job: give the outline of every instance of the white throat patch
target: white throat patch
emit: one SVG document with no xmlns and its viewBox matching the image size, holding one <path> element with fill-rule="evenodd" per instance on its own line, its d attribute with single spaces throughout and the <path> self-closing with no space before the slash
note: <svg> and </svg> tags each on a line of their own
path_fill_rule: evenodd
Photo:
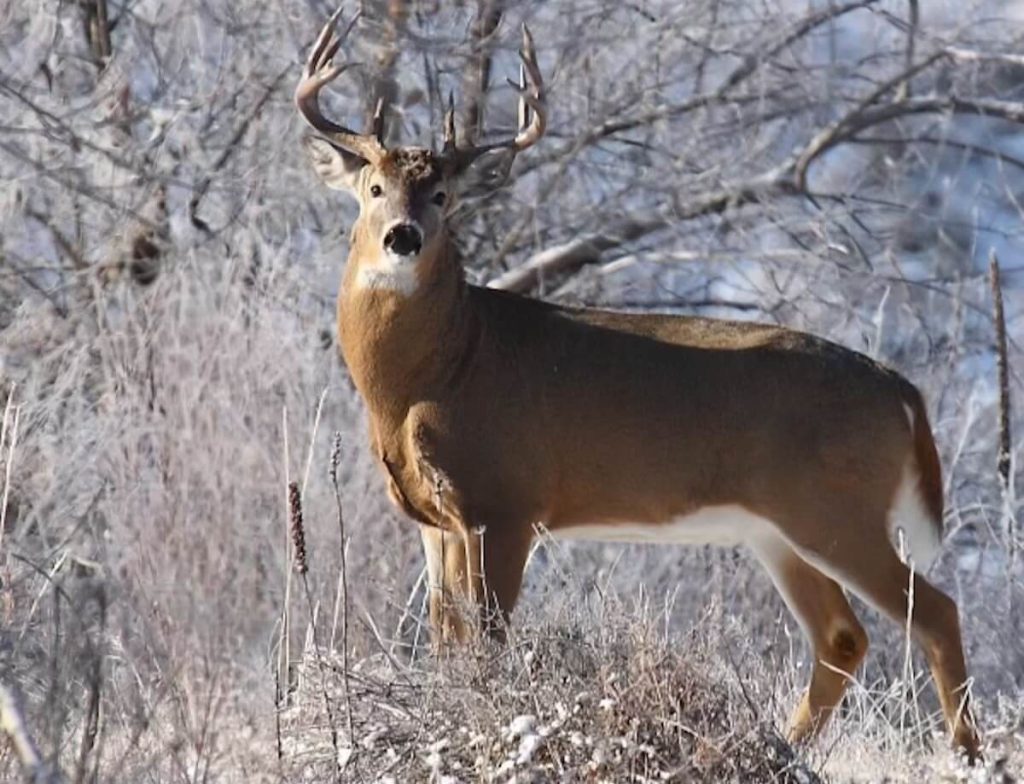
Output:
<svg viewBox="0 0 1024 784">
<path fill-rule="evenodd" d="M 361 289 L 389 291 L 408 297 L 418 288 L 419 282 L 416 271 L 417 263 L 415 259 L 398 255 L 385 251 L 380 257 L 376 266 L 364 266 L 359 269 L 356 279 L 356 286 Z"/>
</svg>

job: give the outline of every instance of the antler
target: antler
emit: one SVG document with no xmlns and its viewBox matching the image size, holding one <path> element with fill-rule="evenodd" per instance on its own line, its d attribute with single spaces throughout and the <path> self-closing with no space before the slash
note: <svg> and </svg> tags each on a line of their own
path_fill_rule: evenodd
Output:
<svg viewBox="0 0 1024 784">
<path fill-rule="evenodd" d="M 340 7 L 323 27 L 311 51 L 304 70 L 302 79 L 297 86 L 294 96 L 296 106 L 308 124 L 330 141 L 350 152 L 376 164 L 387 152 L 375 134 L 359 134 L 324 117 L 320 110 L 318 97 L 321 89 L 336 78 L 348 68 L 349 64 L 337 65 L 332 62 L 334 56 L 358 19 L 355 15 L 339 38 L 334 36 L 334 27 L 341 14 Z"/>
<path fill-rule="evenodd" d="M 509 80 L 509 84 L 516 89 L 520 97 L 518 109 L 519 131 L 513 139 L 482 145 L 459 148 L 456 143 L 454 109 L 451 96 L 444 120 L 444 142 L 443 153 L 446 163 L 457 171 L 463 169 L 483 154 L 496 149 L 508 149 L 517 154 L 536 143 L 544 133 L 547 121 L 542 77 L 537 61 L 532 35 L 524 23 L 522 27 L 523 39 L 520 55 L 521 61 L 519 83 Z"/>
</svg>

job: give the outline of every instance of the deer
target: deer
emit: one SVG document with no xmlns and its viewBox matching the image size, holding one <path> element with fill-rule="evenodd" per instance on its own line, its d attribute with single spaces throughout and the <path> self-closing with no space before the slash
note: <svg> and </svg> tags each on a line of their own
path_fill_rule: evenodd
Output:
<svg viewBox="0 0 1024 784">
<path fill-rule="evenodd" d="M 443 149 L 384 145 L 380 110 L 362 134 L 323 116 L 319 93 L 350 66 L 333 61 L 355 21 L 337 36 L 338 10 L 324 26 L 312 47 L 295 94 L 296 108 L 317 135 L 304 139 L 306 155 L 325 186 L 352 194 L 359 204 L 337 300 L 337 334 L 342 358 L 368 412 L 371 447 L 395 505 L 418 524 L 427 566 L 430 624 L 436 644 L 459 643 L 481 632 L 502 641 L 520 590 L 530 549 L 542 528 L 555 537 L 624 542 L 705 543 L 748 547 L 765 569 L 807 638 L 814 660 L 810 681 L 790 720 L 788 738 L 795 744 L 815 738 L 832 714 L 868 649 L 868 637 L 847 599 L 847 590 L 910 630 L 927 658 L 953 743 L 973 761 L 980 756 L 956 603 L 922 576 L 940 549 L 943 531 L 943 487 L 940 462 L 922 394 L 909 380 L 867 356 L 813 335 L 779 326 L 689 316 L 568 307 L 468 283 L 450 221 L 460 178 L 487 153 L 513 157 L 538 143 L 547 126 L 545 90 L 532 36 L 523 25 L 518 84 L 518 129 L 513 137 L 482 145 L 458 139 L 451 96 L 444 116 Z M 903 540 L 910 555 L 904 561 L 897 545 Z"/>
</svg>

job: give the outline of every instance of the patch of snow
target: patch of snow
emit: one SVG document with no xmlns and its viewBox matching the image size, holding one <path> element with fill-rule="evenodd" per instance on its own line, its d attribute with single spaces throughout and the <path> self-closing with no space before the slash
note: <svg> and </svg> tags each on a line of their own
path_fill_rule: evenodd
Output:
<svg viewBox="0 0 1024 784">
<path fill-rule="evenodd" d="M 516 717 L 508 724 L 507 735 L 510 740 L 518 738 L 528 733 L 532 733 L 537 722 L 536 717 L 530 714 L 525 714 Z"/>
<path fill-rule="evenodd" d="M 439 772 L 442 762 L 441 756 L 436 752 L 429 752 L 424 759 L 424 762 L 429 769 L 435 774 Z"/>
<path fill-rule="evenodd" d="M 516 762 L 519 765 L 529 764 L 537 750 L 543 744 L 543 740 L 538 734 L 525 734 L 522 739 L 519 746 Z"/>
</svg>

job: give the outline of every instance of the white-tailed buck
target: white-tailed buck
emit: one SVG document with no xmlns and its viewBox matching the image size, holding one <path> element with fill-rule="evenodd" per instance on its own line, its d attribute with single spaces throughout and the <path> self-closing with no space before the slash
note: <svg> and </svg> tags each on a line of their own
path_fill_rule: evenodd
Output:
<svg viewBox="0 0 1024 784">
<path fill-rule="evenodd" d="M 515 604 L 537 523 L 558 536 L 617 541 L 746 544 L 762 562 L 814 648 L 811 684 L 792 718 L 791 739 L 812 737 L 831 714 L 869 643 L 844 593 L 845 587 L 900 623 L 905 623 L 912 584 L 912 632 L 925 651 L 954 741 L 974 758 L 980 745 L 967 703 L 968 682 L 955 603 L 904 564 L 893 545 L 899 528 L 918 569 L 924 568 L 940 546 L 944 516 L 940 465 L 921 395 L 913 384 L 865 356 L 813 336 L 778 327 L 699 318 L 567 308 L 468 284 L 447 222 L 460 173 L 482 153 L 504 148 L 514 155 L 537 142 L 546 127 L 543 85 L 530 34 L 523 30 L 519 133 L 498 145 L 458 145 L 453 112 L 449 105 L 442 150 L 383 146 L 378 121 L 372 133 L 358 134 L 323 117 L 317 93 L 347 67 L 332 62 L 341 42 L 333 35 L 334 16 L 313 47 L 295 97 L 299 112 L 320 135 L 305 144 L 314 167 L 327 186 L 352 192 L 360 204 L 338 302 L 338 332 L 343 358 L 369 410 L 373 450 L 385 471 L 392 500 L 419 524 L 430 579 L 430 618 L 437 639 L 461 638 L 469 631 L 453 598 L 479 605 L 483 627 L 499 635 Z"/>
</svg>

